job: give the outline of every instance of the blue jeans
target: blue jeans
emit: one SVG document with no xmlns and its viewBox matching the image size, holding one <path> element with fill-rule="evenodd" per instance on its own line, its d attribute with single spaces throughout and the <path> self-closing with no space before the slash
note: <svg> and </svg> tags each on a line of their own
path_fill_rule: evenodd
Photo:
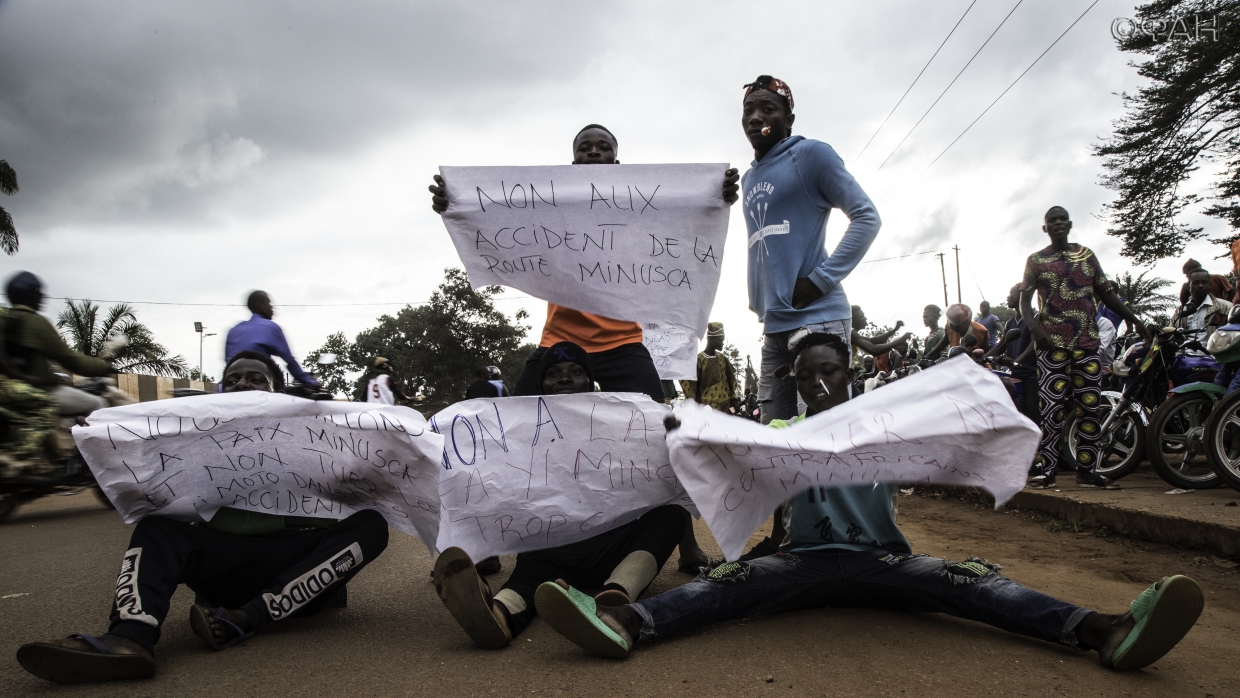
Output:
<svg viewBox="0 0 1240 698">
<path fill-rule="evenodd" d="M 716 623 L 758 614 L 818 607 L 886 608 L 917 612 L 938 612 L 985 623 L 1015 633 L 1079 648 L 1074 629 L 1090 611 L 1026 588 L 999 574 L 994 567 L 975 560 L 957 563 L 922 555 L 899 555 L 879 548 L 862 551 L 793 551 L 784 556 L 774 555 L 739 563 L 726 563 L 685 585 L 630 605 L 643 619 L 640 639 L 664 638 L 690 632 Z"/>
<path fill-rule="evenodd" d="M 1216 374 L 1214 383 L 1225 388 L 1225 395 L 1229 395 L 1240 388 L 1240 371 L 1236 370 L 1240 366 L 1240 362 L 1225 363 Z"/>
<path fill-rule="evenodd" d="M 806 407 L 800 400 L 791 371 L 793 357 L 786 346 L 788 338 L 795 330 L 764 335 L 758 393 L 762 424 L 767 424 L 774 419 L 789 419 L 803 413 Z M 845 345 L 850 347 L 851 320 L 836 320 L 823 323 L 816 323 L 804 326 L 812 331 L 837 335 L 843 339 Z M 781 367 L 787 367 L 789 372 L 781 378 L 776 375 Z"/>
</svg>

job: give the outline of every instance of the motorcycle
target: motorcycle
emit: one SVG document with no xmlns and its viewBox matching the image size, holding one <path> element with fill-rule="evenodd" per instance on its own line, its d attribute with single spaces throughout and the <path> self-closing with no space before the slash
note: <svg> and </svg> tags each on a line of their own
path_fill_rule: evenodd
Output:
<svg viewBox="0 0 1240 698">
<path fill-rule="evenodd" d="M 92 473 L 77 449 L 71 430 L 79 418 L 87 415 L 60 414 L 49 438 L 49 456 L 33 460 L 17 460 L 0 448 L 0 523 L 10 516 L 18 505 L 43 496 L 76 494 L 90 488 L 98 500 L 107 506 L 112 506 L 96 482 Z M 136 402 L 117 388 L 115 382 L 109 378 L 82 378 L 74 387 L 102 398 L 112 407 Z M 67 383 L 70 377 L 61 375 L 61 379 Z"/>
<path fill-rule="evenodd" d="M 1205 489 L 1217 486 L 1223 482 L 1211 464 L 1205 445 L 1205 424 L 1214 406 L 1222 396 L 1224 388 L 1212 382 L 1220 366 L 1196 337 L 1206 331 L 1165 328 L 1155 338 L 1147 352 L 1143 344 L 1134 345 L 1125 353 L 1124 368 L 1131 372 L 1131 366 L 1137 367 L 1122 395 L 1140 395 L 1142 405 L 1150 411 L 1146 433 L 1146 453 L 1156 473 L 1174 487 L 1184 489 Z M 1117 360 L 1112 370 L 1120 368 L 1121 360 Z M 1190 354 L 1190 349 L 1202 353 Z"/>
<path fill-rule="evenodd" d="M 1235 391 L 1219 400 L 1207 419 L 1205 426 L 1205 441 L 1210 463 L 1221 479 L 1234 489 L 1240 490 L 1240 391 Z M 1240 312 L 1234 312 L 1228 324 L 1216 330 L 1207 343 L 1207 348 L 1221 364 L 1240 363 Z"/>
</svg>

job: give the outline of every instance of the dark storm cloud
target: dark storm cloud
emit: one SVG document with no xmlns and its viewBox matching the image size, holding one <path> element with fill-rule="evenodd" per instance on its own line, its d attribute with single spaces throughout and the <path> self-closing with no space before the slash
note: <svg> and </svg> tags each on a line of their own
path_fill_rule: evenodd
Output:
<svg viewBox="0 0 1240 698">
<path fill-rule="evenodd" d="M 578 59 L 599 15 L 586 12 L 568 22 L 547 22 L 552 6 L 542 3 L 469 5 L 463 4 L 252 2 L 170 3 L 0 3 L 0 155 L 17 168 L 23 195 L 9 206 L 29 233 L 71 219 L 78 222 L 123 222 L 140 215 L 145 222 L 192 216 L 233 180 L 252 168 L 297 157 L 326 157 L 364 147 L 393 130 L 427 118 L 469 119 L 522 90 L 534 89 L 581 69 Z"/>
</svg>

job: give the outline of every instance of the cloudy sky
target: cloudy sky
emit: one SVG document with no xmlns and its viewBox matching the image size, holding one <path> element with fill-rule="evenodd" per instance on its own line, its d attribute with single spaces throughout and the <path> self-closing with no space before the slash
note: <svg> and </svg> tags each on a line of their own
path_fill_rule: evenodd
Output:
<svg viewBox="0 0 1240 698">
<path fill-rule="evenodd" d="M 885 224 L 867 259 L 844 284 L 851 298 L 879 325 L 901 320 L 920 330 L 920 307 L 944 300 L 938 260 L 927 252 L 946 251 L 951 301 L 957 299 L 952 246 L 959 245 L 964 302 L 1001 301 L 1020 275 L 1026 255 L 1046 244 L 1039 217 L 1052 204 L 1064 205 L 1074 214 L 1076 239 L 1096 250 L 1109 274 L 1132 268 L 1098 217 L 1112 194 L 1097 184 L 1101 164 L 1089 151 L 1122 112 L 1118 94 L 1141 84 L 1111 36 L 1112 21 L 1133 14 L 1132 2 L 1102 0 L 983 118 L 928 170 L 930 163 L 1094 0 L 979 0 L 865 153 L 857 155 L 971 2 L 627 2 L 591 3 L 243 2 L 181 3 L 6 0 L 0 3 L 0 155 L 18 171 L 21 192 L 3 200 L 22 236 L 18 255 L 0 258 L 0 277 L 25 268 L 44 278 L 49 296 L 208 305 L 139 305 L 139 316 L 165 345 L 197 364 L 196 320 L 221 333 L 205 341 L 205 369 L 218 377 L 226 328 L 248 316 L 240 304 L 250 289 L 267 289 L 298 357 L 312 351 L 333 331 L 355 334 L 401 304 L 423 302 L 457 259 L 425 189 L 439 165 L 535 165 L 569 163 L 572 137 L 585 122 L 601 122 L 617 133 L 624 163 L 729 162 L 744 169 L 753 158 L 739 124 L 742 85 L 765 72 L 789 82 L 797 103 L 796 132 L 832 144 L 878 207 Z M 726 322 L 731 340 L 757 360 L 761 326 L 746 308 L 744 222 L 736 206 L 713 318 Z M 1010 11 L 1010 17 L 884 167 L 882 163 Z M 502 309 L 528 308 L 536 342 L 546 306 L 512 290 Z M 1187 252 L 1224 272 L 1218 249 L 1200 241 Z M 1154 271 L 1178 282 L 1180 260 L 1164 260 Z M 827 230 L 832 247 L 846 222 L 837 211 Z M 1218 220 L 1189 218 L 1220 234 Z"/>
</svg>

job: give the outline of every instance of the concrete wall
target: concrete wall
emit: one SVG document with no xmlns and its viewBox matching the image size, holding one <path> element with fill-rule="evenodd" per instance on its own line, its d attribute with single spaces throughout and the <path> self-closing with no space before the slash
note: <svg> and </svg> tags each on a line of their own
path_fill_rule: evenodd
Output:
<svg viewBox="0 0 1240 698">
<path fill-rule="evenodd" d="M 188 379 L 124 373 L 118 375 L 118 385 L 119 389 L 140 402 L 172 398 L 172 390 L 178 388 L 192 388 L 214 393 L 216 386 L 214 382 L 192 381 Z"/>
</svg>

